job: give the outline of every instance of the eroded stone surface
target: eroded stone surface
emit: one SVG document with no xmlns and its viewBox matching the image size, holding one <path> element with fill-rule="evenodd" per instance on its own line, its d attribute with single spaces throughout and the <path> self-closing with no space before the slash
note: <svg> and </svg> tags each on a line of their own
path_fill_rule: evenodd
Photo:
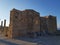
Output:
<svg viewBox="0 0 60 45">
<path fill-rule="evenodd" d="M 10 12 L 10 21 L 9 30 L 7 34 L 8 34 L 8 37 L 14 38 L 14 37 L 27 36 L 32 36 L 30 37 L 34 36 L 33 37 L 38 35 L 36 34 L 40 34 L 41 32 L 45 34 L 46 33 L 52 33 L 56 32 L 57 28 L 56 21 L 56 17 L 54 16 L 48 15 L 50 16 L 40 17 L 40 14 L 37 12 L 33 10 L 29 9 L 22 11 L 16 9 L 12 9 Z"/>
</svg>

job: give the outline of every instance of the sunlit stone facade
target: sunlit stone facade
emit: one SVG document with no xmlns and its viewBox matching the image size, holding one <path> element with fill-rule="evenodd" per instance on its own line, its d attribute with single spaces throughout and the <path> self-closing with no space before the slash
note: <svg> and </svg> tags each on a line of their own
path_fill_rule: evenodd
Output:
<svg viewBox="0 0 60 45">
<path fill-rule="evenodd" d="M 13 38 L 23 36 L 28 36 L 33 37 L 31 36 L 36 37 L 42 34 L 43 32 L 43 34 L 48 33 L 52 33 L 56 32 L 57 29 L 56 18 L 55 16 L 51 16 L 51 15 L 43 17 L 40 16 L 39 12 L 37 12 L 31 9 L 27 9 L 22 11 L 16 9 L 12 9 L 10 12 L 10 19 L 9 30 L 7 32 L 8 37 Z"/>
</svg>

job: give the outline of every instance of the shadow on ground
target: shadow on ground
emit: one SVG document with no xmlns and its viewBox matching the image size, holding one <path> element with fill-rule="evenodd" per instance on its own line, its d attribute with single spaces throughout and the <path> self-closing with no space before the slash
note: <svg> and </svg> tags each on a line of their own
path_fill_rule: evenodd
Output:
<svg viewBox="0 0 60 45">
<path fill-rule="evenodd" d="M 7 41 L 6 41 L 2 39 L 0 39 L 0 43 L 3 43 L 7 45 L 20 45 L 15 43 L 14 43 Z"/>
<path fill-rule="evenodd" d="M 32 38 L 24 37 L 16 38 L 16 39 L 29 42 L 40 44 L 47 45 L 60 45 L 60 36 L 39 36 L 41 37 Z"/>
<path fill-rule="evenodd" d="M 21 37 L 19 38 L 15 38 L 15 39 L 24 41 L 31 42 L 35 43 L 36 42 L 35 39 L 37 38 L 33 38 L 25 37 Z"/>
</svg>

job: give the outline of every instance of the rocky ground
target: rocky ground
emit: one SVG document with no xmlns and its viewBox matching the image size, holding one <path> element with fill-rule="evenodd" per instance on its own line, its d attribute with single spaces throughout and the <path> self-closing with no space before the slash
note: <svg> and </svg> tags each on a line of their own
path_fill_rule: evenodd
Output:
<svg viewBox="0 0 60 45">
<path fill-rule="evenodd" d="M 37 38 L 32 38 L 22 37 L 18 39 L 9 39 L 1 35 L 0 36 L 0 45 L 60 45 L 60 36 L 41 36 Z"/>
</svg>

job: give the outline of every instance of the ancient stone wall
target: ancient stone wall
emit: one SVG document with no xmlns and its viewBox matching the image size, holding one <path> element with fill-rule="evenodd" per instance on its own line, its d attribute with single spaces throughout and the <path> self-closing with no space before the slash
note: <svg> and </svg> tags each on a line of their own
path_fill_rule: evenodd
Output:
<svg viewBox="0 0 60 45">
<path fill-rule="evenodd" d="M 43 32 L 45 34 L 47 32 L 52 33 L 56 32 L 57 26 L 56 21 L 56 17 L 52 16 L 50 16 L 40 17 L 40 14 L 37 12 L 31 9 L 27 9 L 23 11 L 18 10 L 16 9 L 12 9 L 10 12 L 10 21 L 8 33 L 8 37 L 14 38 L 15 37 L 25 36 L 29 36 L 32 35 L 33 36 L 41 32 Z"/>
<path fill-rule="evenodd" d="M 46 21 L 47 21 L 48 32 L 51 33 L 53 33 L 57 31 L 57 24 L 56 17 L 54 16 L 49 15 Z"/>
<path fill-rule="evenodd" d="M 12 37 L 13 35 L 13 37 L 26 36 L 27 34 L 27 32 L 36 32 L 40 31 L 40 18 L 39 13 L 33 10 L 27 10 L 21 11 L 14 9 L 10 12 L 10 19 L 9 32 L 8 30 L 9 34 L 8 32 L 8 37 Z"/>
</svg>

